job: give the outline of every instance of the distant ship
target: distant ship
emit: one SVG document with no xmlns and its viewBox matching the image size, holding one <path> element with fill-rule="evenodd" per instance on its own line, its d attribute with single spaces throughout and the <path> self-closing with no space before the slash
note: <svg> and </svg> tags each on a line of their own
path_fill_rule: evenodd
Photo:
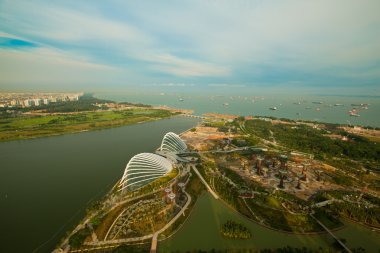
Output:
<svg viewBox="0 0 380 253">
<path fill-rule="evenodd" d="M 301 105 L 301 102 L 295 102 L 292 104 Z"/>
<path fill-rule="evenodd" d="M 223 102 L 223 106 L 229 106 L 229 103 L 225 102 L 224 104 Z"/>
<path fill-rule="evenodd" d="M 360 115 L 359 115 L 357 110 L 355 109 L 349 111 L 349 115 L 355 117 L 360 117 Z"/>
<path fill-rule="evenodd" d="M 277 110 L 277 107 L 271 107 L 268 109 L 273 110 Z"/>
<path fill-rule="evenodd" d="M 179 101 L 182 102 L 185 100 L 183 98 L 179 98 Z"/>
<path fill-rule="evenodd" d="M 311 102 L 314 104 L 323 104 L 323 102 Z"/>
<path fill-rule="evenodd" d="M 345 105 L 337 103 L 333 106 L 343 106 Z"/>
</svg>

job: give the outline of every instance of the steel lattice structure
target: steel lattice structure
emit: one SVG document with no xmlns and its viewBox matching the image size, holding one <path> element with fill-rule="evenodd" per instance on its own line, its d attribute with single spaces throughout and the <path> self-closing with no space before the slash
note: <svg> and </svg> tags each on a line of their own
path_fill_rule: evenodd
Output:
<svg viewBox="0 0 380 253">
<path fill-rule="evenodd" d="M 158 178 L 163 176 L 169 172 L 173 169 L 173 167 L 170 161 L 163 157 L 152 153 L 141 153 L 134 156 L 128 163 L 126 167 L 122 178 L 120 184 L 121 189 L 136 189 L 153 181 Z"/>
<path fill-rule="evenodd" d="M 161 144 L 160 149 L 161 151 L 172 152 L 178 153 L 179 152 L 185 151 L 187 148 L 187 146 L 178 135 L 172 132 L 168 132 L 164 137 Z"/>
</svg>

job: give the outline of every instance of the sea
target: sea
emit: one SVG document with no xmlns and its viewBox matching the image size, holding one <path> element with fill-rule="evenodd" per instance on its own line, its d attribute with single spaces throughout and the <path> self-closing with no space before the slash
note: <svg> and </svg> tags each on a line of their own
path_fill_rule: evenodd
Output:
<svg viewBox="0 0 380 253">
<path fill-rule="evenodd" d="M 206 113 L 216 113 L 247 116 L 255 116 L 283 118 L 295 120 L 301 120 L 343 124 L 353 126 L 375 127 L 380 128 L 380 96 L 341 95 L 319 94 L 265 94 L 246 92 L 240 92 L 232 91 L 231 93 L 225 92 L 171 92 L 166 89 L 162 91 L 154 90 L 149 92 L 135 90 L 117 93 L 101 92 L 95 94 L 95 96 L 120 102 L 123 101 L 148 104 L 157 106 L 161 105 L 165 105 L 170 107 L 193 110 L 195 115 L 202 115 Z"/>
</svg>

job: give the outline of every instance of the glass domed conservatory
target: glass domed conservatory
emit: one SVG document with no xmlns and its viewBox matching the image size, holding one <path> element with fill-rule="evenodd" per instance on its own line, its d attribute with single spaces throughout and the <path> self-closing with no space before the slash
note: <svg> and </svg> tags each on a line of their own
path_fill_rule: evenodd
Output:
<svg viewBox="0 0 380 253">
<path fill-rule="evenodd" d="M 160 151 L 169 152 L 174 152 L 176 153 L 184 151 L 187 149 L 187 145 L 184 142 L 178 135 L 172 132 L 168 132 L 164 137 L 161 144 L 160 149 Z"/>
<path fill-rule="evenodd" d="M 131 158 L 126 167 L 122 178 L 120 184 L 121 189 L 134 190 L 139 188 L 161 177 L 170 172 L 173 168 L 172 163 L 164 157 L 151 153 L 140 153 Z"/>
</svg>

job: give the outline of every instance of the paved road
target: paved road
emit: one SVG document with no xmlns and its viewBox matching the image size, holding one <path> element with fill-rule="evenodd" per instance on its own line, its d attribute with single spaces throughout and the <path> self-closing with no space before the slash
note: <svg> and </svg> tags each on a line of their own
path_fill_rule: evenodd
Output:
<svg viewBox="0 0 380 253">
<path fill-rule="evenodd" d="M 157 232 L 153 235 L 152 240 L 151 246 L 150 253 L 156 253 L 157 249 L 157 245 L 158 239 L 157 241 L 158 234 Z"/>
</svg>

